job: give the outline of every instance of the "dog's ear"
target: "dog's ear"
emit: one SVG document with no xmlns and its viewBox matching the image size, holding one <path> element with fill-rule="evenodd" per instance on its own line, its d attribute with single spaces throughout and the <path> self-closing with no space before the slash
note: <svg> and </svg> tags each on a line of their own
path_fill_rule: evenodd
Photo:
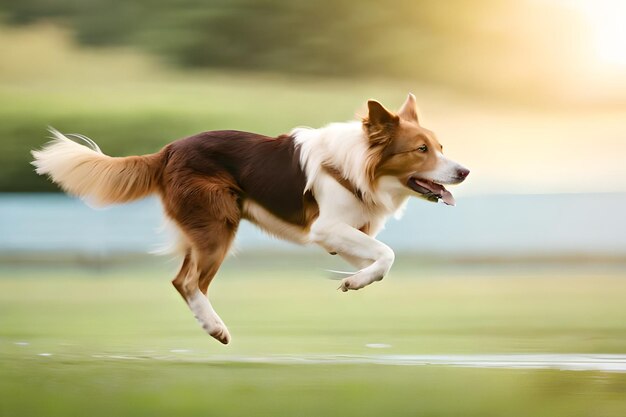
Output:
<svg viewBox="0 0 626 417">
<path fill-rule="evenodd" d="M 405 120 L 410 121 L 418 122 L 417 107 L 416 100 L 415 96 L 410 92 L 406 100 L 398 112 L 399 117 Z"/>
<path fill-rule="evenodd" d="M 368 100 L 368 116 L 362 120 L 367 131 L 369 140 L 371 144 L 377 146 L 381 145 L 384 146 L 389 143 L 395 131 L 399 124 L 399 117 L 388 110 L 377 101 L 373 100 Z"/>
<path fill-rule="evenodd" d="M 399 121 L 399 117 L 391 112 L 385 108 L 382 104 L 375 100 L 368 100 L 367 104 L 368 106 L 368 115 L 367 119 L 371 125 L 375 125 L 382 126 L 392 124 L 397 124 Z"/>
</svg>

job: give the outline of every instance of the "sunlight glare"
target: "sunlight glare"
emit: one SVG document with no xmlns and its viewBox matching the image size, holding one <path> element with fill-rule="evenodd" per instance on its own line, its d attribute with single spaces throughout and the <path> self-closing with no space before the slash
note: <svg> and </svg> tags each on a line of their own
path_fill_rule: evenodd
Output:
<svg viewBox="0 0 626 417">
<path fill-rule="evenodd" d="M 595 54 L 598 64 L 607 65 L 626 70 L 626 0 L 572 0 L 565 2 L 582 14 L 585 22 L 588 26 L 592 37 L 592 47 Z"/>
</svg>

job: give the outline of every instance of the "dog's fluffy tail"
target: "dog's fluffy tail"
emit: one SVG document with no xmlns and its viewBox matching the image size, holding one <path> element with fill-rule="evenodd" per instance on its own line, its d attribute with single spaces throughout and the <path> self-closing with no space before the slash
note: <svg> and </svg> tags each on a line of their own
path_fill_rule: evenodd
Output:
<svg viewBox="0 0 626 417">
<path fill-rule="evenodd" d="M 54 129 L 49 128 L 54 138 L 41 149 L 31 152 L 34 159 L 32 163 L 36 168 L 36 172 L 41 175 L 46 174 L 65 191 L 99 205 L 106 205 L 114 203 L 124 203 L 144 197 L 156 192 L 159 186 L 162 163 L 162 153 L 139 156 L 119 157 L 111 157 L 102 153 L 97 145 L 91 140 L 80 135 L 67 135 L 76 137 L 86 142 L 90 147 L 80 145 Z"/>
</svg>

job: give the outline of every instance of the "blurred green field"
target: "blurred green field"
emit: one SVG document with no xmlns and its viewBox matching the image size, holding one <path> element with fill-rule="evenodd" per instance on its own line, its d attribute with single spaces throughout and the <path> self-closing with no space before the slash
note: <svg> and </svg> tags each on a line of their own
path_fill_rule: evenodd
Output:
<svg viewBox="0 0 626 417">
<path fill-rule="evenodd" d="M 236 71 L 172 71 L 135 52 L 120 48 L 91 50 L 78 48 L 63 29 L 46 24 L 17 30 L 0 27 L 0 55 L 7 58 L 0 61 L 0 192 L 59 191 L 55 185 L 33 173 L 29 151 L 45 144 L 48 125 L 67 133 L 82 133 L 96 140 L 105 153 L 115 156 L 152 153 L 173 140 L 206 130 L 235 129 L 274 135 L 285 133 L 297 126 L 319 127 L 331 122 L 350 120 L 363 111 L 366 99 L 375 98 L 391 108 L 399 107 L 410 90 L 417 95 L 420 108 L 420 121 L 436 131 L 450 157 L 476 168 L 471 182 L 459 188 L 459 193 L 540 192 L 623 191 L 621 155 L 626 151 L 623 105 L 601 105 L 572 98 L 560 107 L 543 101 L 527 106 L 454 91 L 441 90 L 432 86 L 402 79 L 289 77 Z M 593 167 L 594 176 L 579 168 L 590 163 L 587 144 L 590 137 L 595 137 L 606 156 Z M 554 160 L 559 160 L 559 175 L 554 175 Z M 533 161 L 533 176 L 528 173 L 528 161 Z"/>
<path fill-rule="evenodd" d="M 231 330 L 233 343 L 225 348 L 204 334 L 168 281 L 176 270 L 173 262 L 141 268 L 119 267 L 97 271 L 73 268 L 1 268 L 0 278 L 0 416 L 137 415 L 253 415 L 344 416 L 348 415 L 523 416 L 623 416 L 626 412 L 626 374 L 581 371 L 469 369 L 432 366 L 334 365 L 276 365 L 215 362 L 221 358 L 324 354 L 342 355 L 397 354 L 572 352 L 577 353 L 624 353 L 626 349 L 626 279 L 624 271 L 589 272 L 564 269 L 486 270 L 474 267 L 439 270 L 436 266 L 414 267 L 407 259 L 386 280 L 362 291 L 345 294 L 336 291 L 336 282 L 324 279 L 325 273 L 314 262 L 295 266 L 282 260 L 252 263 L 230 258 L 211 288 L 213 303 Z M 392 345 L 385 350 L 374 350 L 364 345 L 374 343 Z"/>
<path fill-rule="evenodd" d="M 239 358 L 316 355 L 523 353 L 626 353 L 626 273 L 622 269 L 505 267 L 501 269 L 426 265 L 401 255 L 390 277 L 360 292 L 341 294 L 322 268 L 336 267 L 328 260 L 318 263 L 285 255 L 281 258 L 253 259 L 247 255 L 229 259 L 211 288 L 212 301 L 230 329 L 234 341 L 226 348 L 205 335 L 169 282 L 178 265 L 156 260 L 152 266 L 83 268 L 58 266 L 0 267 L 0 417 L 8 416 L 382 416 L 519 416 L 574 417 L 626 415 L 626 374 L 545 370 L 470 369 L 435 366 L 339 365 L 280 365 L 227 362 Z M 205 130 L 232 128 L 276 135 L 299 125 L 317 126 L 350 118 L 364 100 L 373 96 L 392 107 L 400 104 L 408 91 L 416 92 L 424 109 L 426 125 L 435 127 L 449 150 L 480 171 L 466 189 L 499 191 L 492 179 L 515 184 L 515 192 L 539 190 L 552 180 L 563 191 L 563 180 L 553 176 L 553 161 L 558 159 L 562 177 L 582 190 L 589 174 L 579 169 L 588 159 L 588 139 L 602 126 L 605 156 L 596 171 L 608 170 L 619 182 L 623 139 L 623 106 L 592 109 L 582 106 L 551 111 L 540 105 L 532 110 L 450 94 L 406 81 L 285 77 L 220 71 L 170 72 L 146 58 L 122 49 L 80 50 L 60 28 L 42 25 L 22 30 L 0 28 L 0 106 L 0 191 L 57 190 L 54 185 L 31 172 L 29 149 L 43 145 L 46 125 L 91 136 L 112 156 L 153 152 L 173 139 Z M 387 349 L 373 350 L 367 344 L 386 344 Z M 528 161 L 534 161 L 532 177 L 528 175 Z M 611 182 L 590 178 L 595 186 Z"/>
<path fill-rule="evenodd" d="M 32 174 L 29 151 L 44 144 L 47 136 L 46 127 L 51 125 L 64 132 L 79 132 L 94 138 L 106 153 L 117 156 L 155 152 L 173 140 L 207 130 L 224 129 L 248 130 L 270 135 L 282 134 L 299 125 L 321 126 L 330 122 L 353 119 L 355 112 L 371 95 L 399 106 L 413 83 L 399 82 L 311 78 L 288 78 L 279 76 L 219 71 L 184 72 L 167 70 L 146 57 L 120 48 L 94 51 L 77 48 L 69 39 L 67 33 L 57 27 L 40 25 L 24 30 L 0 28 L 0 56 L 11 58 L 0 60 L 0 165 L 0 192 L 58 190 L 54 185 Z"/>
<path fill-rule="evenodd" d="M 115 95 L 106 85 L 87 86 L 73 85 L 56 85 L 51 89 L 45 84 L 38 89 L 7 87 L 0 86 L 0 133 L 2 140 L 0 159 L 4 173 L 0 179 L 0 192 L 55 190 L 54 186 L 31 173 L 29 151 L 44 144 L 47 136 L 46 127 L 51 125 L 64 132 L 82 132 L 96 139 L 106 153 L 119 156 L 154 152 L 173 140 L 207 130 L 232 129 L 255 131 L 270 135 L 285 133 L 295 126 L 306 124 L 319 126 L 334 120 L 350 120 L 353 116 L 352 111 L 363 103 L 368 97 L 343 86 L 343 100 L 329 100 L 335 87 L 332 82 L 325 82 L 322 88 L 314 83 L 296 88 L 288 82 L 249 76 L 229 76 L 222 73 L 199 79 L 193 77 L 170 84 L 168 90 L 160 81 L 117 82 Z M 399 102 L 406 93 L 397 91 L 394 102 Z M 271 106 L 267 104 L 265 97 L 272 97 Z"/>
</svg>

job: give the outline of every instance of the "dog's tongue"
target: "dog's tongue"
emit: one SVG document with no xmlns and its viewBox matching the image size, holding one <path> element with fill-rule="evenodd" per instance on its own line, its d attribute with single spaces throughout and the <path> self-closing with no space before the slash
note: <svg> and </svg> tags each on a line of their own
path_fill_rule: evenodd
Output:
<svg viewBox="0 0 626 417">
<path fill-rule="evenodd" d="M 448 205 L 455 206 L 455 200 L 452 194 L 443 186 L 439 184 L 430 181 L 418 179 L 414 179 L 415 183 L 419 185 L 421 189 L 422 187 L 430 191 L 435 195 L 443 202 Z"/>
<path fill-rule="evenodd" d="M 441 199 L 444 203 L 448 205 L 455 206 L 456 203 L 454 198 L 452 194 L 447 190 L 444 187 L 444 190 L 442 194 L 441 195 Z"/>
</svg>

